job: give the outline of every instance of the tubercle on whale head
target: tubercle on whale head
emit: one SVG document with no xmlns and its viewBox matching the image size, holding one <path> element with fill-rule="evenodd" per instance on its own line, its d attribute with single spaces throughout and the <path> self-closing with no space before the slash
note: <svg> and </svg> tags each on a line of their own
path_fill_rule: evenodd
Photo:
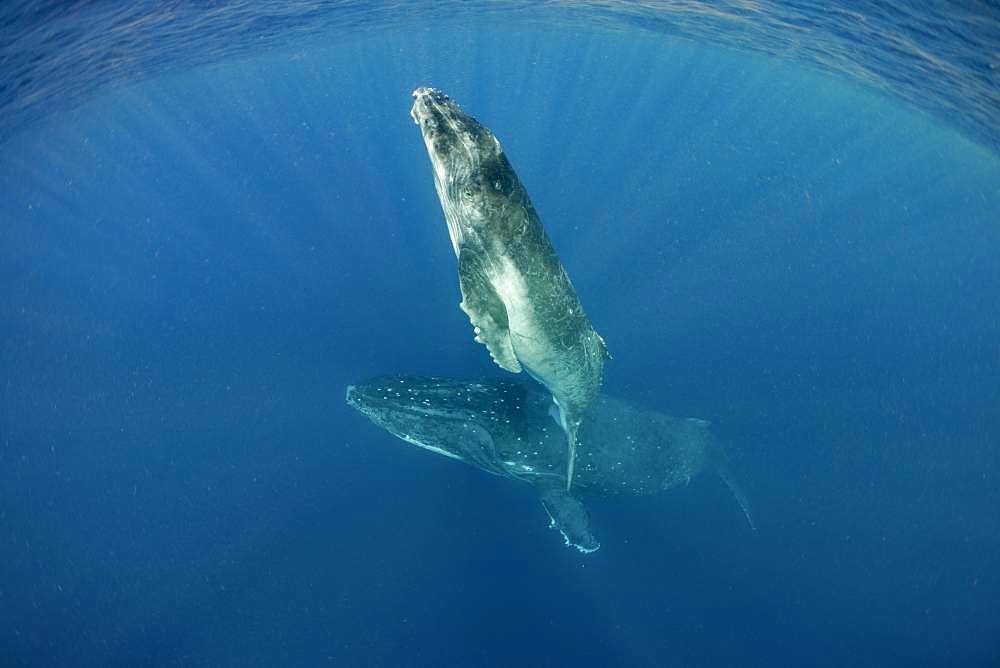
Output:
<svg viewBox="0 0 1000 668">
<path fill-rule="evenodd" d="M 414 99 L 414 104 L 411 110 L 411 116 L 418 125 L 421 121 L 420 116 L 429 104 L 435 104 L 439 105 L 450 104 L 457 107 L 455 103 L 451 101 L 450 97 L 439 90 L 432 87 L 428 87 L 423 86 L 415 89 L 411 95 Z"/>
<path fill-rule="evenodd" d="M 482 239 L 482 234 L 491 235 L 498 230 L 493 224 L 488 232 L 479 229 L 484 221 L 494 221 L 496 212 L 507 210 L 512 197 L 522 199 L 519 183 L 503 152 L 499 142 L 491 131 L 465 112 L 449 97 L 437 89 L 422 86 L 413 92 L 414 101 L 410 116 L 420 128 L 433 170 L 434 181 L 456 255 L 468 239 Z M 510 210 L 521 210 L 520 205 Z"/>
<path fill-rule="evenodd" d="M 384 375 L 351 384 L 347 387 L 345 399 L 348 405 L 366 414 L 386 416 L 403 413 L 415 416 L 423 416 L 428 419 L 469 419 L 473 416 L 487 412 L 492 404 L 508 396 L 512 398 L 518 395 L 517 385 L 512 383 L 494 383 L 486 384 L 459 379 L 426 376 Z"/>
<path fill-rule="evenodd" d="M 420 87 L 413 91 L 414 102 L 410 112 L 411 117 L 420 128 L 431 160 L 439 176 L 454 179 L 473 173 L 483 165 L 497 159 L 503 153 L 499 142 L 490 130 L 481 124 L 473 117 L 462 110 L 460 106 L 440 90 L 428 87 Z"/>
</svg>

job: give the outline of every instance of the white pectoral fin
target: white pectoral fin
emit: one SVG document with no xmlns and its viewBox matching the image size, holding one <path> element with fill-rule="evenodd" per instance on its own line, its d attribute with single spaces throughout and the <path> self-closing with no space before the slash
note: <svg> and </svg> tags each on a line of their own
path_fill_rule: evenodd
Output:
<svg viewBox="0 0 1000 668">
<path fill-rule="evenodd" d="M 494 288 L 484 270 L 480 256 L 464 247 L 459 253 L 459 280 L 463 299 L 459 306 L 469 317 L 474 328 L 476 341 L 485 345 L 496 363 L 504 369 L 517 374 L 523 369 L 515 354 L 510 336 L 509 323 L 506 307 Z"/>
</svg>

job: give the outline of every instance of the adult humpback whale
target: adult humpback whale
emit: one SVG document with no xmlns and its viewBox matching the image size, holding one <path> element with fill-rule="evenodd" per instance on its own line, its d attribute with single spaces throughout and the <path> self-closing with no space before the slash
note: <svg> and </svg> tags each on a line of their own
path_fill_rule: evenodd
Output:
<svg viewBox="0 0 1000 668">
<path fill-rule="evenodd" d="M 599 391 L 607 350 L 601 337 L 594 331 L 527 195 L 493 133 L 466 113 L 444 94 L 432 88 L 416 88 L 411 116 L 420 127 L 433 168 L 434 180 L 458 263 L 462 307 L 471 320 L 477 342 L 485 344 L 497 365 L 516 374 L 523 369 L 548 388 L 558 409 L 568 444 L 565 474 L 566 490 L 571 489 L 575 468 L 578 427 Z"/>
<path fill-rule="evenodd" d="M 600 395 L 580 426 L 578 436 L 582 448 L 572 495 L 564 489 L 562 473 L 567 454 L 548 394 L 535 384 L 495 379 L 457 379 L 411 376 L 382 376 L 347 388 L 347 403 L 395 436 L 426 449 L 470 464 L 493 474 L 526 482 L 535 487 L 553 526 L 561 532 L 567 543 L 586 553 L 600 548 L 591 530 L 587 512 L 579 496 L 649 495 L 687 482 L 701 471 L 718 473 L 731 489 L 753 528 L 747 501 L 729 476 L 725 454 L 703 420 L 678 418 L 638 408 L 620 400 Z"/>
</svg>

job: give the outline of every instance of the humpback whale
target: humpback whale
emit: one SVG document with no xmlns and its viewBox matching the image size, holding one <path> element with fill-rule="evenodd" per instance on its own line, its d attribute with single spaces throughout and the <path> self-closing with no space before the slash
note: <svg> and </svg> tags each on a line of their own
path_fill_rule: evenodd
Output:
<svg viewBox="0 0 1000 668">
<path fill-rule="evenodd" d="M 599 391 L 607 349 L 590 322 L 524 188 L 493 133 L 438 90 L 424 87 L 415 90 L 411 117 L 420 128 L 432 164 L 434 181 L 458 263 L 461 306 L 473 325 L 476 341 L 486 346 L 495 363 L 514 374 L 524 370 L 550 390 L 568 446 L 565 473 L 565 489 L 571 489 L 574 476 L 579 425 Z"/>
<path fill-rule="evenodd" d="M 562 471 L 567 457 L 564 437 L 548 394 L 536 384 L 490 378 L 458 379 L 399 375 L 378 377 L 346 388 L 346 402 L 373 422 L 404 441 L 497 475 L 527 483 L 535 488 L 552 527 L 559 530 L 567 544 L 589 554 L 601 546 L 592 531 L 583 498 L 651 494 L 683 484 L 702 471 L 718 473 L 732 491 L 749 524 L 754 527 L 748 503 L 729 473 L 726 455 L 704 420 L 674 417 L 639 408 L 624 401 L 600 394 L 579 427 L 580 459 L 572 494 L 564 488 Z"/>
</svg>

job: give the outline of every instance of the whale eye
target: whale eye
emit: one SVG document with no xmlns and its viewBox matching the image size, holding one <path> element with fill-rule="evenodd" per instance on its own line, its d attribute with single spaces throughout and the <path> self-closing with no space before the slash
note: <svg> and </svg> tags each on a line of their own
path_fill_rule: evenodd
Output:
<svg viewBox="0 0 1000 668">
<path fill-rule="evenodd" d="M 466 201 L 470 201 L 473 196 L 473 192 L 470 187 L 466 187 L 462 189 L 462 196 Z"/>
</svg>

